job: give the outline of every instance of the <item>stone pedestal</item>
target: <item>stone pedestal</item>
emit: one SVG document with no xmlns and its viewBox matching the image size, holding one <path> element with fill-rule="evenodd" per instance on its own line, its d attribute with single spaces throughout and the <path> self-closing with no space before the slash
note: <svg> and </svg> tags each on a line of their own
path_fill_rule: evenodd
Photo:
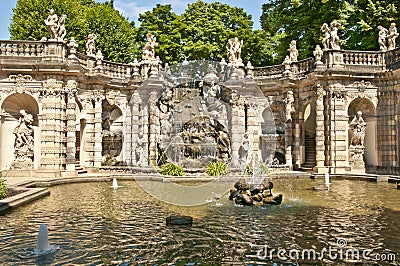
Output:
<svg viewBox="0 0 400 266">
<path fill-rule="evenodd" d="M 349 163 L 351 167 L 351 171 L 359 173 L 360 172 L 365 173 L 365 166 L 364 157 L 365 147 L 360 145 L 356 146 L 350 145 L 349 150 L 350 155 L 349 162 Z"/>
</svg>

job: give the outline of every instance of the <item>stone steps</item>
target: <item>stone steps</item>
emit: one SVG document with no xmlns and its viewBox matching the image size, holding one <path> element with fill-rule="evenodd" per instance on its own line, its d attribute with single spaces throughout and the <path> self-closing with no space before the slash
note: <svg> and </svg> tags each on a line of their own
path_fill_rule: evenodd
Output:
<svg viewBox="0 0 400 266">
<path fill-rule="evenodd" d="M 86 174 L 87 172 L 87 170 L 86 170 L 81 166 L 79 161 L 78 160 L 75 164 L 75 170 L 76 170 L 78 175 L 81 174 Z"/>
</svg>

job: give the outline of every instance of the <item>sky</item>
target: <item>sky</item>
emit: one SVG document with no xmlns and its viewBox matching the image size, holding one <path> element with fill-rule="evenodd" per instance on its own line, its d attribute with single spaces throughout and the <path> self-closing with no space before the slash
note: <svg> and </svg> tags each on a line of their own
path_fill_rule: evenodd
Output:
<svg viewBox="0 0 400 266">
<path fill-rule="evenodd" d="M 123 0 L 114 0 L 114 7 L 121 12 L 124 16 L 129 18 L 129 21 L 135 21 L 135 25 L 139 25 L 137 19 L 139 14 L 152 9 L 158 4 L 171 4 L 174 12 L 178 14 L 183 13 L 188 3 L 196 2 L 192 0 Z M 220 0 L 217 2 L 225 3 L 233 6 L 242 7 L 248 14 L 252 15 L 254 24 L 253 29 L 260 29 L 259 19 L 261 15 L 261 7 L 263 3 L 267 2 L 267 0 L 232 0 L 228 1 L 224 0 Z M 12 9 L 16 6 L 17 0 L 0 0 L 1 7 L 0 12 L 0 40 L 8 40 L 10 37 L 8 29 L 11 19 Z M 206 2 L 210 3 L 218 1 L 203 0 Z M 96 2 L 104 2 L 104 0 L 99 0 Z"/>
</svg>

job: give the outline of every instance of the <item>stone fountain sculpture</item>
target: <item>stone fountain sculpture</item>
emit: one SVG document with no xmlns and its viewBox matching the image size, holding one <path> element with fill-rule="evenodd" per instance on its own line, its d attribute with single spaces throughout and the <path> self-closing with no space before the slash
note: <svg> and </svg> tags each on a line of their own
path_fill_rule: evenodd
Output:
<svg viewBox="0 0 400 266">
<path fill-rule="evenodd" d="M 274 187 L 272 182 L 265 179 L 259 184 L 249 184 L 243 180 L 239 180 L 230 191 L 229 200 L 234 201 L 235 204 L 239 205 L 250 206 L 254 205 L 258 206 L 267 205 L 277 205 L 281 204 L 284 195 L 280 194 L 273 196 L 272 191 L 273 187 Z"/>
<path fill-rule="evenodd" d="M 49 15 L 44 21 L 45 24 L 47 28 L 50 32 L 50 39 L 52 40 L 56 40 L 63 41 L 67 33 L 66 30 L 65 24 L 65 20 L 67 16 L 64 13 L 59 20 L 58 17 L 55 13 L 53 9 L 50 9 L 50 11 Z"/>
<path fill-rule="evenodd" d="M 26 112 L 26 110 L 20 110 L 21 117 L 19 119 L 17 127 L 12 131 L 15 136 L 14 150 L 15 158 L 14 162 L 12 164 L 11 168 L 16 169 L 32 168 L 33 166 L 34 143 L 33 128 L 33 115 Z"/>
<path fill-rule="evenodd" d="M 351 132 L 350 145 L 349 149 L 350 151 L 350 164 L 354 166 L 359 166 L 361 165 L 363 169 L 364 167 L 364 162 L 363 157 L 365 148 L 364 144 L 365 132 L 367 124 L 365 122 L 362 116 L 362 112 L 358 111 L 351 122 L 349 123 L 349 127 Z"/>
</svg>

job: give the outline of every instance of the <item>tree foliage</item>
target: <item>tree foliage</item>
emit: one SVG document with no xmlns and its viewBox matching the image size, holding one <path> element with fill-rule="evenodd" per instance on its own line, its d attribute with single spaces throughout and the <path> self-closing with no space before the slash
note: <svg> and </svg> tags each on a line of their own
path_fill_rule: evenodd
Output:
<svg viewBox="0 0 400 266">
<path fill-rule="evenodd" d="M 273 42 L 268 42 L 270 36 L 264 32 L 252 30 L 253 23 L 251 16 L 246 13 L 242 8 L 234 7 L 216 2 L 214 3 L 206 3 L 200 0 L 190 4 L 182 15 L 178 15 L 173 12 L 170 5 L 158 5 L 152 10 L 140 15 L 139 21 L 141 22 L 139 29 L 138 41 L 144 41 L 144 37 L 148 32 L 156 35 L 159 42 L 156 52 L 164 62 L 168 62 L 172 64 L 181 62 L 185 59 L 190 60 L 202 59 L 219 61 L 223 58 L 227 59 L 226 44 L 229 38 L 236 37 L 244 41 L 243 51 L 242 56 L 244 61 L 251 60 L 254 65 L 261 65 L 271 63 Z"/>
<path fill-rule="evenodd" d="M 281 62 L 286 54 L 291 40 L 296 40 L 298 49 L 300 53 L 300 59 L 311 56 L 316 44 L 321 43 L 323 35 L 320 28 L 323 23 L 329 23 L 334 20 L 338 21 L 342 24 L 342 28 L 339 32 L 341 40 L 342 49 L 373 50 L 378 50 L 379 46 L 377 41 L 378 35 L 377 25 L 381 25 L 388 28 L 391 22 L 400 22 L 399 15 L 400 1 L 394 0 L 383 0 L 379 1 L 367 0 L 289 0 L 284 1 L 276 0 L 271 0 L 262 6 L 262 15 L 260 19 L 262 29 L 273 36 L 278 44 L 276 51 L 278 55 L 277 60 Z"/>
<path fill-rule="evenodd" d="M 63 14 L 67 14 L 66 25 L 67 34 L 66 38 L 74 37 L 79 44 L 78 51 L 84 52 L 88 34 L 93 33 L 98 36 L 96 44 L 97 48 L 102 51 L 105 59 L 120 62 L 129 62 L 136 49 L 134 39 L 136 33 L 135 28 L 133 23 L 129 23 L 118 11 L 113 8 L 112 2 L 98 3 L 91 0 L 18 0 L 16 7 L 13 10 L 12 21 L 10 25 L 10 29 L 11 39 L 28 40 L 39 40 L 43 37 L 49 37 L 49 33 L 44 24 L 44 19 L 48 16 L 50 8 L 54 9 L 55 13 L 59 16 Z"/>
</svg>

